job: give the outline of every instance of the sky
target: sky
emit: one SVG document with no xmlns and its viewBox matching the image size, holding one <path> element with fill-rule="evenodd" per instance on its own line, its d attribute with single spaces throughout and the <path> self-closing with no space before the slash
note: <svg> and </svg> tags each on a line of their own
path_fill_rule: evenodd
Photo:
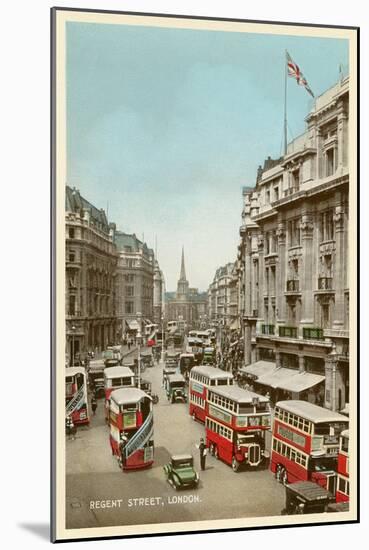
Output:
<svg viewBox="0 0 369 550">
<path fill-rule="evenodd" d="M 67 23 L 67 184 L 80 190 L 83 196 L 98 208 L 104 208 L 119 230 L 135 234 L 155 250 L 156 242 L 158 260 L 165 277 L 167 290 L 175 290 L 180 270 L 181 250 L 184 245 L 187 277 L 191 286 L 205 291 L 213 279 L 216 268 L 236 259 L 242 208 L 242 186 L 254 186 L 257 168 L 269 155 L 275 159 L 282 154 L 283 138 L 285 49 L 299 66 L 316 97 L 338 81 L 340 64 L 348 68 L 348 44 L 346 40 L 212 31 L 82 23 Z M 314 105 L 311 96 L 290 77 L 287 85 L 289 141 L 305 130 L 305 117 Z"/>
</svg>

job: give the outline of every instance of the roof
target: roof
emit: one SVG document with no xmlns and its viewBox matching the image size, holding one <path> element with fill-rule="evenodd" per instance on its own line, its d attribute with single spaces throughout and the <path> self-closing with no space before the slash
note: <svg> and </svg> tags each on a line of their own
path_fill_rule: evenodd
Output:
<svg viewBox="0 0 369 550">
<path fill-rule="evenodd" d="M 216 393 L 225 397 L 233 400 L 239 403 L 252 403 L 256 398 L 261 403 L 265 403 L 269 402 L 269 398 L 239 387 L 234 385 L 228 386 L 221 386 L 211 387 L 209 391 Z"/>
<path fill-rule="evenodd" d="M 215 348 L 213 347 L 205 347 L 204 349 L 204 353 L 213 353 L 215 350 Z"/>
<path fill-rule="evenodd" d="M 311 501 L 329 499 L 333 498 L 331 494 L 325 489 L 316 483 L 309 481 L 301 481 L 286 485 L 288 486 L 286 487 L 291 491 L 304 498 L 304 500 Z"/>
<path fill-rule="evenodd" d="M 141 249 L 145 253 L 153 254 L 153 251 L 147 247 L 146 243 L 139 240 L 135 234 L 128 234 L 117 230 L 114 234 L 114 242 L 119 252 L 134 253 L 138 253 Z"/>
<path fill-rule="evenodd" d="M 345 416 L 336 412 L 329 410 L 306 401 L 298 400 L 277 401 L 276 406 L 280 407 L 288 412 L 299 415 L 314 423 L 333 422 L 344 422 L 348 423 L 348 418 Z"/>
<path fill-rule="evenodd" d="M 171 460 L 177 461 L 188 460 L 193 459 L 193 456 L 190 454 L 180 454 L 176 455 L 172 455 Z"/>
<path fill-rule="evenodd" d="M 214 367 L 207 365 L 200 365 L 192 368 L 191 372 L 196 372 L 200 374 L 201 375 L 209 377 L 211 379 L 233 379 L 233 377 L 232 373 L 223 370 L 216 367 Z"/>
<path fill-rule="evenodd" d="M 98 370 L 105 369 L 105 364 L 103 360 L 100 359 L 96 360 L 90 361 L 89 365 L 89 369 L 90 371 L 94 370 Z"/>
<path fill-rule="evenodd" d="M 106 232 L 110 232 L 109 231 L 108 221 L 104 210 L 100 208 L 100 210 L 93 205 L 84 198 L 77 189 L 66 186 L 65 203 L 65 208 L 66 212 L 77 212 L 82 210 L 88 210 L 93 221 L 99 224 L 101 224 Z"/>
<path fill-rule="evenodd" d="M 114 390 L 111 394 L 111 398 L 116 404 L 120 405 L 124 404 L 135 403 L 141 400 L 146 397 L 150 398 L 145 392 L 140 389 L 132 387 L 127 388 L 121 388 Z"/>
<path fill-rule="evenodd" d="M 253 363 L 241 368 L 240 371 L 249 374 L 259 377 L 272 371 L 276 368 L 276 366 L 275 362 L 263 361 L 258 361 L 254 363 Z"/>
<path fill-rule="evenodd" d="M 86 374 L 86 370 L 85 368 L 81 366 L 76 366 L 78 367 L 67 367 L 65 371 L 65 376 L 73 376 L 76 374 L 81 373 L 85 375 Z"/>
<path fill-rule="evenodd" d="M 349 430 L 344 430 L 341 432 L 341 436 L 344 437 L 349 438 Z"/>
<path fill-rule="evenodd" d="M 180 374 L 173 374 L 168 376 L 168 380 L 171 382 L 185 382 L 185 378 Z"/>
<path fill-rule="evenodd" d="M 117 366 L 113 367 L 106 367 L 104 371 L 104 376 L 108 379 L 119 377 L 129 377 L 134 376 L 134 374 L 132 370 L 128 367 L 120 366 Z"/>
<path fill-rule="evenodd" d="M 194 354 L 192 353 L 184 353 L 180 354 L 180 359 L 183 358 L 193 358 L 194 360 Z"/>
<path fill-rule="evenodd" d="M 134 330 L 139 331 L 140 329 L 140 327 L 138 321 L 135 319 L 131 320 L 126 320 L 126 322 L 130 330 Z"/>
</svg>

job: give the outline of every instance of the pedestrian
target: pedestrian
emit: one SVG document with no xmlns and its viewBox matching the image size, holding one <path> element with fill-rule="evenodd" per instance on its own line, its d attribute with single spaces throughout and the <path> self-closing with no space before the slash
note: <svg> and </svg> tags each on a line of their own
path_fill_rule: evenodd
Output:
<svg viewBox="0 0 369 550">
<path fill-rule="evenodd" d="M 197 446 L 199 450 L 200 454 L 200 462 L 201 470 L 205 470 L 206 457 L 207 453 L 207 449 L 203 438 L 201 438 L 200 441 L 199 445 Z"/>
<path fill-rule="evenodd" d="M 128 343 L 128 349 L 130 352 L 131 345 L 131 341 L 129 338 Z"/>
<path fill-rule="evenodd" d="M 120 450 L 120 461 L 122 469 L 125 462 L 125 447 L 128 441 L 128 438 L 126 433 L 124 432 L 122 432 L 120 438 L 119 448 Z"/>
<path fill-rule="evenodd" d="M 91 406 L 93 413 L 94 416 L 96 413 L 97 405 L 97 401 L 95 395 L 93 395 L 91 399 Z"/>
<path fill-rule="evenodd" d="M 70 414 L 67 418 L 66 424 L 67 428 L 67 434 L 69 435 L 69 439 L 75 440 L 76 432 L 77 430 L 75 425 L 73 422 L 71 415 Z"/>
</svg>

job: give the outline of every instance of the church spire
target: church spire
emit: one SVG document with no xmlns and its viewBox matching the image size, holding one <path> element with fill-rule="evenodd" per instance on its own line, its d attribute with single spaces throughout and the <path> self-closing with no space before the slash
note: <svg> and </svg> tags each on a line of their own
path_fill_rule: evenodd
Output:
<svg viewBox="0 0 369 550">
<path fill-rule="evenodd" d="M 182 281 L 186 281 L 185 263 L 184 258 L 184 247 L 182 247 L 181 267 L 180 276 L 180 280 Z"/>
</svg>

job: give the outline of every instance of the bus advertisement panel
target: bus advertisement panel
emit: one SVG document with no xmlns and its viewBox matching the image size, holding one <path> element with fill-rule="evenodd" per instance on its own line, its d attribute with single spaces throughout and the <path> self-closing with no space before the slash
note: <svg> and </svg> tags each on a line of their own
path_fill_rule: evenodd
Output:
<svg viewBox="0 0 369 550">
<path fill-rule="evenodd" d="M 230 373 L 214 367 L 205 365 L 200 365 L 192 368 L 190 372 L 189 389 L 189 413 L 194 420 L 200 420 L 201 422 L 205 422 L 206 414 L 206 409 L 207 393 L 208 389 L 212 387 L 233 385 L 233 375 Z"/>
<path fill-rule="evenodd" d="M 343 415 L 305 401 L 297 400 L 288 400 L 277 403 L 275 408 L 272 438 L 271 457 L 271 469 L 277 480 L 285 484 L 300 481 L 313 481 L 325 488 L 334 495 L 336 488 L 336 480 L 337 458 L 339 446 L 339 438 L 342 431 L 348 427 L 348 419 Z"/>
<path fill-rule="evenodd" d="M 265 459 L 269 458 L 269 453 L 266 449 L 265 434 L 270 430 L 271 424 L 270 404 L 268 398 L 235 386 L 209 388 L 206 409 L 206 444 L 212 455 L 232 466 L 233 471 L 237 472 L 242 465 L 253 467 L 259 466 Z"/>
</svg>

